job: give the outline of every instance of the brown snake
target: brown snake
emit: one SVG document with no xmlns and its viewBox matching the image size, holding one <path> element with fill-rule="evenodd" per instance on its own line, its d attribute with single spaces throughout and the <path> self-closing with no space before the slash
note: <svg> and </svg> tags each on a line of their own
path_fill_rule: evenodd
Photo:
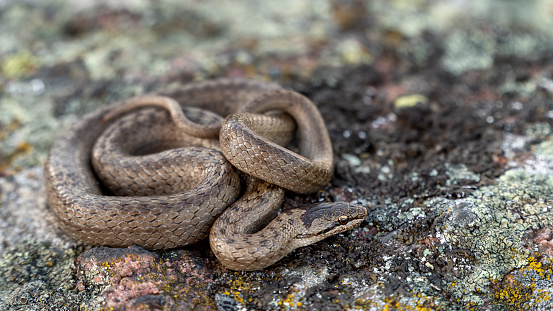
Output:
<svg viewBox="0 0 553 311">
<path fill-rule="evenodd" d="M 296 248 L 311 244 L 359 225 L 367 214 L 365 207 L 344 203 L 324 203 L 285 212 L 276 217 L 286 189 L 301 193 L 316 192 L 329 182 L 332 172 L 332 150 L 326 127 L 317 109 L 308 99 L 297 93 L 281 89 L 278 85 L 241 79 L 222 79 L 188 85 L 172 93 L 171 97 L 153 96 L 138 97 L 96 110 L 74 125 L 53 144 L 44 168 L 49 204 L 61 228 L 71 236 L 88 244 L 121 247 L 137 245 L 150 249 L 168 249 L 193 243 L 210 235 L 210 245 L 217 258 L 228 268 L 236 270 L 257 270 L 271 265 Z M 293 138 L 296 126 L 300 150 L 297 154 L 281 146 Z M 240 198 L 240 179 L 236 168 L 246 173 L 247 188 Z M 221 116 L 228 116 L 223 122 Z"/>
</svg>

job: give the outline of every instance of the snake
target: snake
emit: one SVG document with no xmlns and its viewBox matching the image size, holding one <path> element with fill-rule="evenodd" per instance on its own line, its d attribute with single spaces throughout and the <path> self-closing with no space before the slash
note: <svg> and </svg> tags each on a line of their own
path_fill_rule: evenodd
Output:
<svg viewBox="0 0 553 311">
<path fill-rule="evenodd" d="M 249 271 L 263 269 L 272 265 L 294 250 L 359 226 L 368 213 L 364 206 L 343 202 L 331 202 L 315 204 L 279 212 L 286 190 L 306 194 L 317 192 L 329 182 L 333 171 L 333 156 L 330 138 L 321 114 L 313 103 L 301 94 L 285 89 L 275 83 L 246 79 L 230 79 L 226 78 L 187 84 L 166 94 L 143 95 L 104 106 L 86 115 L 58 137 L 49 151 L 44 170 L 48 204 L 55 217 L 57 225 L 72 238 L 91 245 L 114 247 L 140 246 L 149 250 L 172 249 L 195 243 L 208 237 L 211 249 L 220 262 L 231 270 Z M 292 140 L 297 141 L 299 151 L 295 152 L 285 147 Z"/>
</svg>

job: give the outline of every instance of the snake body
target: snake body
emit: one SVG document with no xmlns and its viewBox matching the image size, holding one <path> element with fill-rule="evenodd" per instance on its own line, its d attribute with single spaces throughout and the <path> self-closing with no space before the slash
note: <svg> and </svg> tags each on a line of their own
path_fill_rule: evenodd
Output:
<svg viewBox="0 0 553 311">
<path fill-rule="evenodd" d="M 313 193 L 329 182 L 332 171 L 332 151 L 325 125 L 315 106 L 306 98 L 294 92 L 283 90 L 276 84 L 245 80 L 223 79 L 188 85 L 172 93 L 171 97 L 144 96 L 100 108 L 76 123 L 55 142 L 50 151 L 45 167 L 45 174 L 49 205 L 62 229 L 71 236 L 88 244 L 121 247 L 137 245 L 150 249 L 168 249 L 193 243 L 210 235 L 210 244 L 217 258 L 227 267 L 236 270 L 257 270 L 273 264 L 295 248 L 310 244 L 359 225 L 367 214 L 364 207 L 343 203 L 330 203 L 286 212 L 275 218 L 284 195 L 284 188 L 301 193 Z M 296 126 L 301 156 L 280 146 L 292 138 Z M 240 179 L 236 167 L 247 174 L 247 189 L 240 199 Z"/>
</svg>

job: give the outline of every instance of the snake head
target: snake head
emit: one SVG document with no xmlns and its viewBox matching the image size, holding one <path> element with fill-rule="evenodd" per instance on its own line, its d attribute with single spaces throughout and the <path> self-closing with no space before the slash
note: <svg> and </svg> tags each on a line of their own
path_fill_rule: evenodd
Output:
<svg viewBox="0 0 553 311">
<path fill-rule="evenodd" d="M 365 207 L 358 205 L 342 202 L 333 202 L 331 203 L 322 203 L 309 206 L 301 216 L 302 226 L 303 230 L 300 230 L 294 240 L 295 247 L 302 247 L 319 241 L 331 236 L 351 229 L 360 225 L 367 215 L 367 211 Z"/>
</svg>

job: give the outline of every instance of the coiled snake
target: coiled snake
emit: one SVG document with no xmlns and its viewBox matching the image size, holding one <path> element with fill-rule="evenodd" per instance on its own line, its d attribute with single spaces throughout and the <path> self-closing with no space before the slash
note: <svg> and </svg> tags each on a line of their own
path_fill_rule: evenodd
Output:
<svg viewBox="0 0 553 311">
<path fill-rule="evenodd" d="M 210 235 L 210 245 L 217 258 L 228 268 L 236 270 L 257 270 L 271 265 L 296 248 L 314 243 L 334 234 L 348 230 L 360 224 L 366 216 L 365 207 L 344 203 L 324 203 L 282 213 L 276 217 L 286 189 L 301 193 L 313 193 L 329 182 L 332 172 L 332 150 L 326 127 L 316 107 L 300 94 L 282 89 L 275 84 L 242 79 L 222 79 L 188 85 L 172 93 L 170 97 L 147 95 L 100 108 L 75 124 L 54 143 L 44 166 L 49 205 L 62 229 L 71 236 L 88 244 L 121 247 L 136 245 L 149 249 L 173 248 L 193 243 Z M 281 147 L 292 139 L 296 130 L 300 155 Z M 240 199 L 240 178 L 237 169 L 245 173 L 246 189 Z"/>
</svg>

